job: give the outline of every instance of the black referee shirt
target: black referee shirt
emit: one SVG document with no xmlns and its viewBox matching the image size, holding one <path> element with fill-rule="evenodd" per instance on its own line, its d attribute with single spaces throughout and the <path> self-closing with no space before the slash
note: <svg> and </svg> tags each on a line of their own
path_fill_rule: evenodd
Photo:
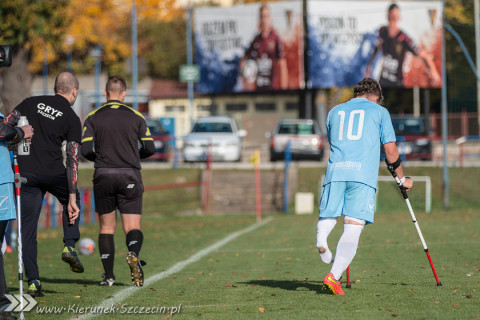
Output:
<svg viewBox="0 0 480 320">
<path fill-rule="evenodd" d="M 155 151 L 153 143 L 153 139 L 150 134 L 145 118 L 137 111 L 118 101 L 112 100 L 89 114 L 84 123 L 82 143 L 82 154 L 88 158 L 88 154 L 94 152 L 95 168 L 134 168 L 141 169 L 140 161 L 139 142 L 143 145 L 148 145 L 148 149 L 154 149 L 149 155 L 153 154 Z"/>
<path fill-rule="evenodd" d="M 28 98 L 23 101 L 16 107 L 22 116 L 26 116 L 29 123 L 34 129 L 35 133 L 31 141 L 30 155 L 18 155 L 18 162 L 20 170 L 41 175 L 54 176 L 65 173 L 65 167 L 63 163 L 62 142 L 65 141 L 81 142 L 81 123 L 79 118 L 73 110 L 66 98 L 58 94 L 53 96 L 36 96 Z"/>
</svg>

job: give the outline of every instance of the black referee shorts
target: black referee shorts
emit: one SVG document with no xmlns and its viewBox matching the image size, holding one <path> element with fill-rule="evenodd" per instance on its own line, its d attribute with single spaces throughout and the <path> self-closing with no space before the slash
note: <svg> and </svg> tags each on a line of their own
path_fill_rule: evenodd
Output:
<svg viewBox="0 0 480 320">
<path fill-rule="evenodd" d="M 102 214 L 109 213 L 118 208 L 121 213 L 141 214 L 142 210 L 142 201 L 144 189 L 140 171 L 132 168 L 96 168 L 93 180 L 94 191 L 95 207 L 97 213 Z"/>
</svg>

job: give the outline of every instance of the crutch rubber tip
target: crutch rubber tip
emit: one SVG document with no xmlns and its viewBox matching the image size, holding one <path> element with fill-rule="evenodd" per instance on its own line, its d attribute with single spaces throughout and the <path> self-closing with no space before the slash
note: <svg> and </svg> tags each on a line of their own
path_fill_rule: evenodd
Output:
<svg viewBox="0 0 480 320">
<path fill-rule="evenodd" d="M 348 284 L 347 283 L 346 288 L 351 288 L 351 286 L 352 285 Z M 441 284 L 440 283 L 440 285 L 441 285 Z"/>
<path fill-rule="evenodd" d="M 442 286 L 442 283 L 441 282 L 437 282 L 437 286 Z"/>
</svg>

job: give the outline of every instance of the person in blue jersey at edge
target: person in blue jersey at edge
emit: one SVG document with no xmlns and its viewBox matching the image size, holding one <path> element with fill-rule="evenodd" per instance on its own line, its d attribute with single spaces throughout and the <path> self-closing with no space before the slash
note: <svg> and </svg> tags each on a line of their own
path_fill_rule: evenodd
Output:
<svg viewBox="0 0 480 320">
<path fill-rule="evenodd" d="M 23 139 L 31 140 L 34 129 L 29 125 L 18 127 L 15 126 L 20 118 L 20 113 L 15 109 L 6 119 L 2 113 L 0 113 L 0 203 L 0 248 L 4 239 L 5 232 L 10 220 L 16 220 L 16 214 L 14 184 L 14 177 L 8 143 L 17 144 Z M 0 319 L 17 319 L 5 310 L 11 303 L 9 299 L 4 295 L 8 293 L 4 270 L 3 252 L 0 249 Z"/>
<path fill-rule="evenodd" d="M 322 190 L 317 228 L 317 246 L 322 261 L 327 264 L 333 263 L 330 273 L 328 273 L 323 282 L 325 288 L 335 295 L 344 295 L 340 280 L 343 273 L 352 261 L 355 256 L 360 236 L 365 224 L 370 224 L 374 222 L 375 197 L 380 158 L 380 143 L 384 146 L 387 164 L 392 164 L 403 186 L 408 190 L 413 186 L 413 181 L 409 178 L 404 176 L 402 163 L 395 143 L 396 139 L 390 116 L 388 110 L 380 105 L 383 100 L 381 85 L 375 80 L 370 78 L 365 78 L 354 87 L 354 98 L 333 108 L 329 113 L 327 119 L 328 138 L 330 145 L 330 154 Z M 328 236 L 336 224 L 340 215 L 344 215 L 344 231 L 338 242 L 335 257 L 331 253 L 327 243 Z"/>
</svg>

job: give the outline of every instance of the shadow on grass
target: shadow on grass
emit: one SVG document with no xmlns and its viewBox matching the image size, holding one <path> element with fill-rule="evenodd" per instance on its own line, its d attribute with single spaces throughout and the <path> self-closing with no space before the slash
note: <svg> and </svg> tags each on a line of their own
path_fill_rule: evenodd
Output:
<svg viewBox="0 0 480 320">
<path fill-rule="evenodd" d="M 246 282 L 236 282 L 239 284 L 255 285 L 276 288 L 287 290 L 296 291 L 304 288 L 309 290 L 314 291 L 318 294 L 325 294 L 329 295 L 331 294 L 328 290 L 323 287 L 323 282 L 315 281 L 310 281 L 288 280 L 271 280 L 265 279 L 267 280 L 254 280 Z"/>
<path fill-rule="evenodd" d="M 9 285 L 8 288 L 8 293 L 10 294 L 14 294 L 19 293 L 19 287 L 17 282 L 17 286 L 13 286 Z M 55 294 L 59 293 L 58 291 L 46 289 L 42 287 L 42 292 L 45 294 Z M 28 288 L 28 286 L 24 285 L 23 290 L 23 294 L 26 294 L 26 292 Z M 2 319 L 1 317 L 0 319 Z"/>
<path fill-rule="evenodd" d="M 42 283 L 64 284 L 73 284 L 88 285 L 101 286 L 99 285 L 101 278 L 97 281 L 93 280 L 79 279 L 72 279 L 52 278 L 45 278 L 41 278 Z M 121 286 L 131 286 L 131 283 L 128 284 L 119 282 L 115 282 L 114 287 Z"/>
<path fill-rule="evenodd" d="M 86 286 L 95 286 L 101 288 L 109 288 L 108 286 L 104 287 L 99 285 L 100 280 L 96 281 L 81 279 L 69 279 L 47 278 L 41 278 L 42 286 L 42 292 L 47 295 L 50 294 L 55 294 L 62 293 L 62 291 L 51 290 L 53 289 L 46 284 L 74 284 Z M 9 288 L 9 293 L 15 293 L 19 291 L 18 281 L 13 285 L 9 285 L 8 290 Z M 125 283 L 115 282 L 113 288 L 117 287 L 124 287 L 131 286 L 131 283 Z M 27 283 L 25 281 L 23 288 L 23 293 L 25 294 L 28 287 Z"/>
</svg>

